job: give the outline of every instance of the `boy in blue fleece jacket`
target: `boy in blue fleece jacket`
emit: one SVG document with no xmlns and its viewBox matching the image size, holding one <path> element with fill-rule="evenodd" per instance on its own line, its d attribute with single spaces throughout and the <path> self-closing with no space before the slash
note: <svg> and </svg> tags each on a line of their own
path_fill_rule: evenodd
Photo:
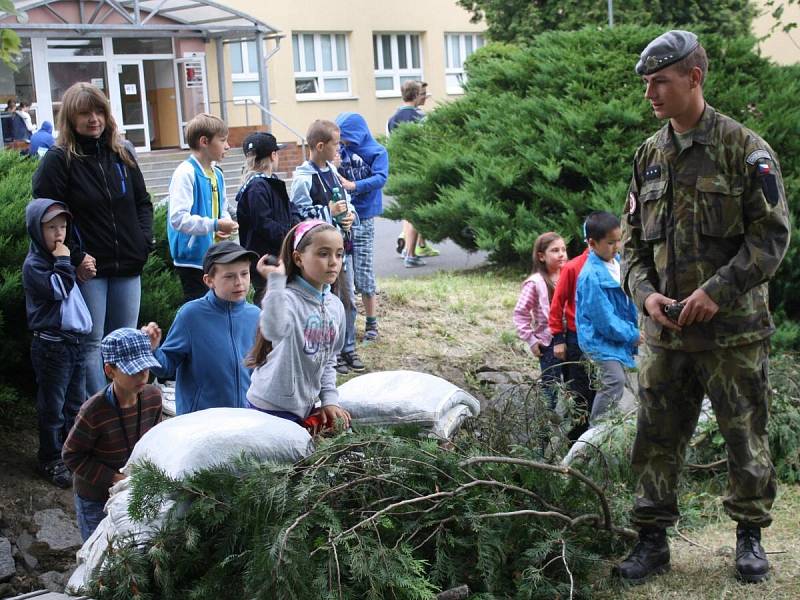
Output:
<svg viewBox="0 0 800 600">
<path fill-rule="evenodd" d="M 84 339 L 92 328 L 91 316 L 76 283 L 76 271 L 70 260 L 69 239 L 71 214 L 63 203 L 47 199 L 35 199 L 26 206 L 26 226 L 31 239 L 29 251 L 24 262 L 22 276 L 28 325 L 33 334 L 31 346 L 31 359 L 37 382 L 37 407 L 39 435 L 39 468 L 45 476 L 57 486 L 64 488 L 71 486 L 71 477 L 61 458 L 62 446 L 86 397 Z"/>
<path fill-rule="evenodd" d="M 157 324 L 152 322 L 142 329 L 150 336 L 154 356 L 162 367 L 149 370 L 159 378 L 176 379 L 176 414 L 180 415 L 214 407 L 247 407 L 246 393 L 250 385 L 251 370 L 244 366 L 245 358 L 253 346 L 259 320 L 259 309 L 245 300 L 249 290 L 251 261 L 260 257 L 233 242 L 223 241 L 210 247 L 203 261 L 204 280 L 209 289 L 204 297 L 186 303 L 180 308 L 165 340 L 160 349 L 161 331 Z"/>
<path fill-rule="evenodd" d="M 590 417 L 590 426 L 594 426 L 603 415 L 618 403 L 622 396 L 626 379 L 625 367 L 631 368 L 635 367 L 634 357 L 642 340 L 637 324 L 637 312 L 633 302 L 625 295 L 620 283 L 620 266 L 618 252 L 621 236 L 620 221 L 611 213 L 599 211 L 590 214 L 586 221 L 586 235 L 591 251 L 578 278 L 576 297 L 576 325 L 579 345 L 582 351 L 594 361 L 600 373 L 601 387 L 597 390 Z"/>
<path fill-rule="evenodd" d="M 353 228 L 353 253 L 355 288 L 362 296 L 366 318 L 364 341 L 375 341 L 378 336 L 376 294 L 374 267 L 374 217 L 382 214 L 382 190 L 388 178 L 389 170 L 389 160 L 387 150 L 374 140 L 363 117 L 359 113 L 345 112 L 336 116 L 336 123 L 340 129 L 341 144 L 340 148 L 341 162 L 339 170 L 344 188 L 350 193 L 359 221 Z"/>
</svg>

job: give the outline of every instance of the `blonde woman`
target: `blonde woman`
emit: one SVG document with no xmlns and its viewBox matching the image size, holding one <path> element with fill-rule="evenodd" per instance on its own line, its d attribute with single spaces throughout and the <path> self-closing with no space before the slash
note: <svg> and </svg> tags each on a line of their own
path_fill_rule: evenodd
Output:
<svg viewBox="0 0 800 600">
<path fill-rule="evenodd" d="M 272 133 L 256 132 L 247 136 L 243 143 L 243 152 L 246 158 L 246 170 L 242 185 L 236 196 L 240 243 L 243 247 L 258 254 L 259 257 L 269 254 L 276 257 L 280 254 L 281 244 L 288 231 L 301 220 L 294 204 L 290 201 L 285 183 L 274 175 L 278 162 L 278 151 L 280 147 Z M 253 267 L 251 271 L 251 281 L 255 290 L 254 303 L 259 307 L 265 292 L 266 282 Z"/>
<path fill-rule="evenodd" d="M 80 288 L 91 313 L 93 327 L 86 342 L 86 393 L 90 396 L 106 386 L 99 350 L 100 341 L 106 334 L 123 327 L 137 327 L 141 291 L 141 273 L 153 244 L 152 224 L 153 210 L 142 174 L 134 159 L 124 147 L 107 98 L 99 88 L 79 81 L 63 94 L 62 106 L 57 118 L 58 140 L 42 159 L 33 177 L 33 196 L 57 200 L 66 204 L 73 216 L 77 242 L 70 248 L 72 264 L 76 265 Z"/>
</svg>

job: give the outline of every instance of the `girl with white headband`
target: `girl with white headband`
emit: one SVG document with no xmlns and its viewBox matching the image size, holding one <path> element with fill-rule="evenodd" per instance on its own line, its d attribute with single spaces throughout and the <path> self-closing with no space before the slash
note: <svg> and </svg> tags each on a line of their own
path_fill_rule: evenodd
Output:
<svg viewBox="0 0 800 600">
<path fill-rule="evenodd" d="M 267 290 L 263 303 L 256 343 L 245 365 L 254 369 L 247 397 L 250 407 L 294 422 L 309 429 L 314 433 L 331 428 L 339 421 L 345 428 L 349 426 L 350 415 L 339 406 L 339 396 L 336 387 L 336 357 L 343 345 L 345 334 L 345 316 L 342 302 L 329 291 L 341 271 L 344 250 L 342 236 L 334 226 L 319 220 L 309 220 L 300 223 L 291 229 L 284 240 L 279 261 L 269 255 L 262 256 L 256 267 L 260 275 L 267 280 Z M 317 398 L 322 403 L 320 408 L 314 409 Z"/>
</svg>

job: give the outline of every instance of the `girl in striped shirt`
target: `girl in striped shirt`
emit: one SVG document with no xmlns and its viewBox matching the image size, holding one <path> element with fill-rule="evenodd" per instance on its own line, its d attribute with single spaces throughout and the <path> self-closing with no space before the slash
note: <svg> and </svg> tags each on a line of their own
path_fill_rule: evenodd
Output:
<svg viewBox="0 0 800 600">
<path fill-rule="evenodd" d="M 534 356 L 539 359 L 542 374 L 541 381 L 545 388 L 549 407 L 554 410 L 556 401 L 555 388 L 553 383 L 561 379 L 560 361 L 553 355 L 553 337 L 548 327 L 549 309 L 554 290 L 561 270 L 567 259 L 566 245 L 562 237 L 554 232 L 547 232 L 537 237 L 532 251 L 533 267 L 532 273 L 523 283 L 520 295 L 514 311 L 513 320 L 520 338 L 528 344 Z"/>
</svg>

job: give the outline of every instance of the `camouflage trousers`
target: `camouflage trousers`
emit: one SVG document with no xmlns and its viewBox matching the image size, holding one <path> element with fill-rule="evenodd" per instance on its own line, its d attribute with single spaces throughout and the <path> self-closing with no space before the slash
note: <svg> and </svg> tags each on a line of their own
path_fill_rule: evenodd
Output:
<svg viewBox="0 0 800 600">
<path fill-rule="evenodd" d="M 677 480 L 685 459 L 686 449 L 697 425 L 704 393 L 708 395 L 726 444 L 728 463 L 728 488 L 723 504 L 728 515 L 735 521 L 765 528 L 771 523 L 770 511 L 776 494 L 776 475 L 771 461 L 766 427 L 769 409 L 768 362 L 769 342 L 763 341 L 744 346 L 698 352 L 682 352 L 648 345 L 642 358 L 639 373 L 639 408 L 636 439 L 632 450 L 632 467 L 638 479 L 632 518 L 633 525 L 665 528 L 675 524 L 679 517 L 676 490 Z"/>
</svg>

